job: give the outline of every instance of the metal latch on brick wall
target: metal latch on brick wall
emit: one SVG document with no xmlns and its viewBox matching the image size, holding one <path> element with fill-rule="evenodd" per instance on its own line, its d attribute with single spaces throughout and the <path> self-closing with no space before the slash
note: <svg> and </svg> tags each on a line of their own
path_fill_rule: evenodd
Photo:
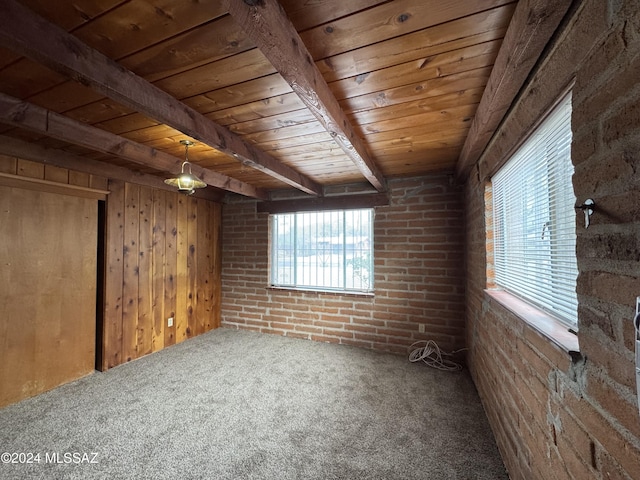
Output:
<svg viewBox="0 0 640 480">
<path fill-rule="evenodd" d="M 574 208 L 583 210 L 585 217 L 585 229 L 589 227 L 590 223 L 590 217 L 593 213 L 595 208 L 595 203 L 593 199 L 588 199 L 582 204 Z"/>
</svg>

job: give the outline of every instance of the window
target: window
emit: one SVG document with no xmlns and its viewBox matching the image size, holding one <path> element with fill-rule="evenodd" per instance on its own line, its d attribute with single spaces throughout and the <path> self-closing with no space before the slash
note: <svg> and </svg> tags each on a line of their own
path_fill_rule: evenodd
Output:
<svg viewBox="0 0 640 480">
<path fill-rule="evenodd" d="M 271 286 L 325 290 L 368 292 L 373 291 L 373 209 L 315 212 L 304 212 L 272 215 L 271 220 Z"/>
<path fill-rule="evenodd" d="M 570 152 L 571 142 L 571 96 L 567 95 L 492 179 L 493 199 L 493 239 L 495 276 L 494 281 L 497 286 L 545 310 L 572 328 L 577 327 L 577 307 L 576 280 L 577 276 L 575 218 L 575 199 L 571 180 L 573 169 Z"/>
</svg>

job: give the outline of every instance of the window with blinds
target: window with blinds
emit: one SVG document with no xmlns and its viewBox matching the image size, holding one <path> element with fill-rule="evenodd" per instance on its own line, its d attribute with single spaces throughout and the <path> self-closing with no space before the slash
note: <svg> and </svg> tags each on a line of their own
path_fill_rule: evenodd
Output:
<svg viewBox="0 0 640 480">
<path fill-rule="evenodd" d="M 563 99 L 492 179 L 493 199 L 495 284 L 545 310 L 572 328 L 577 328 L 577 307 L 576 280 L 577 276 L 575 218 L 575 198 L 571 181 L 573 170 L 570 151 L 572 135 L 571 130 L 571 98 L 570 94 Z"/>
<path fill-rule="evenodd" d="M 369 292 L 373 290 L 373 209 L 314 212 L 304 212 L 285 214 L 276 214 L 271 217 L 271 286 L 281 287 L 335 291 Z"/>
</svg>

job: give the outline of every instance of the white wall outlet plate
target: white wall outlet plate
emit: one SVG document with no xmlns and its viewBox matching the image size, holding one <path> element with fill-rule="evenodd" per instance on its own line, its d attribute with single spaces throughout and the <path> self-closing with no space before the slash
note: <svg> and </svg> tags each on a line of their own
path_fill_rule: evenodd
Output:
<svg viewBox="0 0 640 480">
<path fill-rule="evenodd" d="M 167 323 L 168 327 L 172 327 L 174 322 L 174 321 L 173 317 L 169 317 L 167 321 Z"/>
</svg>

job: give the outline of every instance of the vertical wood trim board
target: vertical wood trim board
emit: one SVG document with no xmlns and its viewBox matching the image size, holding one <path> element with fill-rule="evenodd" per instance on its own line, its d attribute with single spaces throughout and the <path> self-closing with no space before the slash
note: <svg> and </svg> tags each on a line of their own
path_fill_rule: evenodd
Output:
<svg viewBox="0 0 640 480">
<path fill-rule="evenodd" d="M 110 194 L 107 203 L 105 243 L 105 277 L 104 281 L 105 287 L 104 297 L 105 307 L 103 325 L 102 370 L 106 370 L 122 363 L 123 322 L 124 244 L 125 196 L 125 186 L 123 182 L 117 181 L 109 181 Z"/>
<path fill-rule="evenodd" d="M 219 265 L 220 247 L 221 205 L 205 200 L 118 181 L 110 181 L 110 190 L 115 194 L 107 199 L 105 307 L 103 362 L 103 370 L 159 350 L 219 326 L 220 322 L 221 271 Z M 168 326 L 168 317 L 173 318 L 173 326 Z"/>
<path fill-rule="evenodd" d="M 165 324 L 164 331 L 164 346 L 169 346 L 175 344 L 176 338 L 177 284 L 177 242 L 178 238 L 177 213 L 177 200 L 176 195 L 170 194 L 166 194 L 165 217 L 165 248 L 164 281 L 164 314 L 163 318 L 173 318 L 173 324 L 170 328 Z M 221 275 L 216 278 L 220 279 Z"/>
<path fill-rule="evenodd" d="M 152 288 L 153 295 L 151 304 L 153 329 L 151 337 L 151 350 L 155 352 L 165 347 L 165 334 L 164 329 L 167 328 L 167 322 L 168 316 L 165 307 L 165 282 L 169 288 L 170 284 L 166 269 L 167 258 L 166 241 L 166 228 L 167 216 L 165 191 L 157 190 L 153 190 L 153 198 L 152 247 L 152 279 L 153 283 Z"/>
</svg>

